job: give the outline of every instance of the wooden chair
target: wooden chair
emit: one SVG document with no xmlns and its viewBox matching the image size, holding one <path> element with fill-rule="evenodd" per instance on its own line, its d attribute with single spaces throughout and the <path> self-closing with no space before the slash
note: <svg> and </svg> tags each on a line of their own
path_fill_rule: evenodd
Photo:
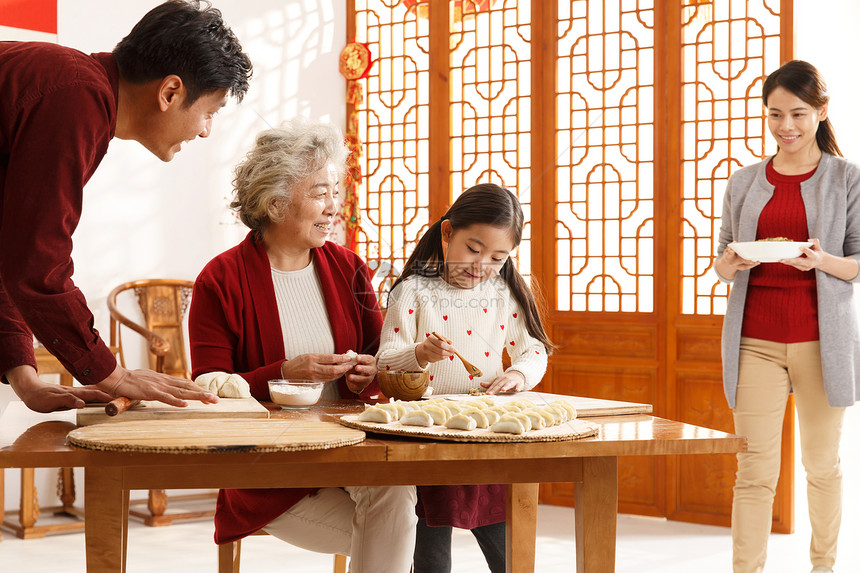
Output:
<svg viewBox="0 0 860 573">
<path fill-rule="evenodd" d="M 193 286 L 193 281 L 170 279 L 146 279 L 124 283 L 113 289 L 108 296 L 107 303 L 110 314 L 110 347 L 116 348 L 120 364 L 125 367 L 125 355 L 121 327 L 125 326 L 146 339 L 149 367 L 154 371 L 190 379 L 190 371 L 187 356 L 183 323 L 190 300 Z M 165 490 L 150 490 L 147 502 L 148 513 L 130 508 L 129 515 L 142 519 L 146 525 L 155 526 L 168 525 L 175 520 L 208 517 L 214 516 L 214 509 L 166 513 L 168 499 Z M 132 291 L 136 297 L 143 321 L 142 325 L 128 318 L 118 308 L 117 297 L 126 291 Z M 172 501 L 188 501 L 214 498 L 213 493 L 172 496 Z M 142 503 L 133 501 L 132 505 Z"/>
<path fill-rule="evenodd" d="M 50 507 L 40 507 L 38 492 L 35 486 L 35 468 L 21 468 L 20 483 L 20 496 L 19 511 L 4 512 L 4 470 L 0 468 L 0 518 L 3 526 L 12 530 L 18 538 L 25 539 L 41 538 L 50 533 L 82 531 L 85 525 L 83 512 L 74 506 L 76 495 L 73 468 L 66 467 L 58 470 L 57 491 L 61 505 Z M 52 355 L 39 343 L 34 349 L 39 374 L 58 374 L 61 385 L 71 387 L 74 383 L 73 377 L 62 365 L 57 358 Z M 42 514 L 68 518 L 59 522 L 42 525 L 36 523 Z"/>
<path fill-rule="evenodd" d="M 218 573 L 240 573 L 241 540 L 240 540 L 218 546 Z M 346 573 L 347 569 L 347 559 L 346 555 L 334 554 L 333 573 Z M 260 530 L 252 535 L 269 535 L 264 531 Z"/>
</svg>

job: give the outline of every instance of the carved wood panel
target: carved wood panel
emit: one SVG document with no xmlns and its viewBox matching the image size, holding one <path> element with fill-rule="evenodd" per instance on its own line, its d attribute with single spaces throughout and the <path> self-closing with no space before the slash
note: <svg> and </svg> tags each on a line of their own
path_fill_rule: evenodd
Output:
<svg viewBox="0 0 860 573">
<path fill-rule="evenodd" d="M 657 387 L 655 366 L 584 367 L 553 362 L 548 380 L 552 382 L 543 388 L 554 393 L 569 394 L 651 404 L 657 399 L 653 392 Z M 619 457 L 618 477 L 619 481 L 619 508 L 620 512 L 650 515 L 661 515 L 658 510 L 663 493 L 660 477 L 663 465 L 661 458 L 639 456 Z M 573 487 L 569 484 L 545 484 L 540 491 L 545 502 L 573 506 Z M 566 346 L 571 339 L 556 335 L 556 340 L 563 341 Z M 632 345 L 638 345 L 642 342 L 631 337 Z M 625 341 L 621 341 L 615 348 L 625 346 Z M 608 333 L 603 330 L 598 336 L 603 337 Z M 586 334 L 586 339 L 593 339 Z M 610 340 L 603 338 L 606 343 Z"/>
<path fill-rule="evenodd" d="M 546 295 L 548 327 L 558 348 L 542 386 L 551 391 L 653 403 L 655 414 L 730 430 L 730 416 L 720 385 L 720 326 L 728 289 L 716 281 L 711 268 L 723 189 L 732 169 L 756 161 L 767 149 L 760 91 L 762 77 L 792 54 L 792 0 L 626 0 L 618 2 L 591 0 L 491 0 L 475 3 L 416 0 L 347 0 L 349 39 L 368 43 L 376 61 L 366 82 L 366 106 L 360 113 L 365 179 L 359 194 L 365 228 L 359 253 L 393 277 L 426 225 L 436 220 L 463 189 L 479 181 L 496 181 L 516 190 L 528 218 L 525 240 L 516 254 L 521 270 Z M 728 523 L 733 467 L 732 456 L 623 460 L 619 469 L 622 510 L 709 523 Z M 791 449 L 784 450 L 785 470 L 775 511 L 777 528 L 791 528 Z M 541 492 L 545 501 L 572 503 L 572 492 L 564 486 L 546 485 Z M 376 277 L 375 286 L 384 291 L 391 281 Z"/>
</svg>

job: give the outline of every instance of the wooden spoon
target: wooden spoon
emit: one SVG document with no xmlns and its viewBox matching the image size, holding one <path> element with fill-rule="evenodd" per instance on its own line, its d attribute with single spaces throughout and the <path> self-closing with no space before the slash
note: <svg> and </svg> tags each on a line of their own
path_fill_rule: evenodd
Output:
<svg viewBox="0 0 860 573">
<path fill-rule="evenodd" d="M 473 376 L 478 377 L 482 377 L 482 371 L 462 357 L 458 352 L 454 351 L 454 353 L 460 360 L 463 364 L 467 371 Z M 452 344 L 452 341 L 442 336 L 435 332 L 432 332 L 433 336 L 442 341 L 447 343 Z"/>
</svg>

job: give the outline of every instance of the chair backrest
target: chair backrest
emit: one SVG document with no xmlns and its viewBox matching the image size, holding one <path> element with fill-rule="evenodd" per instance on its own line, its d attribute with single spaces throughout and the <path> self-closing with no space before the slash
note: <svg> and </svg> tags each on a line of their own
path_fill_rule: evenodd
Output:
<svg viewBox="0 0 860 573">
<path fill-rule="evenodd" d="M 385 259 L 368 259 L 366 263 L 371 274 L 371 283 L 374 289 L 381 311 L 385 314 L 387 307 L 387 296 L 394 282 L 400 274 L 399 269 L 395 269 L 389 260 Z"/>
<path fill-rule="evenodd" d="M 170 279 L 144 279 L 125 283 L 112 290 L 107 301 L 111 319 L 110 345 L 119 348 L 120 363 L 125 367 L 125 359 L 123 350 L 121 326 L 125 326 L 135 331 L 147 340 L 149 365 L 152 370 L 190 379 L 190 371 L 187 358 L 183 322 L 189 304 L 193 286 L 193 281 Z M 133 291 L 137 299 L 143 319 L 143 325 L 131 320 L 117 309 L 117 295 L 128 290 Z"/>
</svg>

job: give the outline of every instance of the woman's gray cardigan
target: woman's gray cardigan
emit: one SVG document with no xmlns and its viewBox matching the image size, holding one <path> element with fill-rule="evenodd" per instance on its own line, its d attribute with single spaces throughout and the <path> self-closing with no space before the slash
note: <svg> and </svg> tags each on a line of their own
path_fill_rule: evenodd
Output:
<svg viewBox="0 0 860 573">
<path fill-rule="evenodd" d="M 819 333 L 823 377 L 829 405 L 833 407 L 846 407 L 854 404 L 860 394 L 860 347 L 853 283 L 860 282 L 860 273 L 850 281 L 845 281 L 816 269 Z M 823 251 L 836 256 L 850 256 L 860 262 L 860 168 L 844 159 L 824 153 L 813 176 L 801 183 L 801 193 L 806 213 L 809 238 L 818 238 Z M 728 243 L 755 241 L 759 214 L 773 195 L 774 186 L 767 181 L 765 171 L 768 160 L 741 169 L 730 177 L 724 199 L 717 257 L 721 256 Z M 724 389 L 730 408 L 736 407 L 740 337 L 749 276 L 749 271 L 739 271 L 732 282 L 720 276 L 722 282 L 732 283 L 722 330 L 722 358 Z"/>
</svg>

